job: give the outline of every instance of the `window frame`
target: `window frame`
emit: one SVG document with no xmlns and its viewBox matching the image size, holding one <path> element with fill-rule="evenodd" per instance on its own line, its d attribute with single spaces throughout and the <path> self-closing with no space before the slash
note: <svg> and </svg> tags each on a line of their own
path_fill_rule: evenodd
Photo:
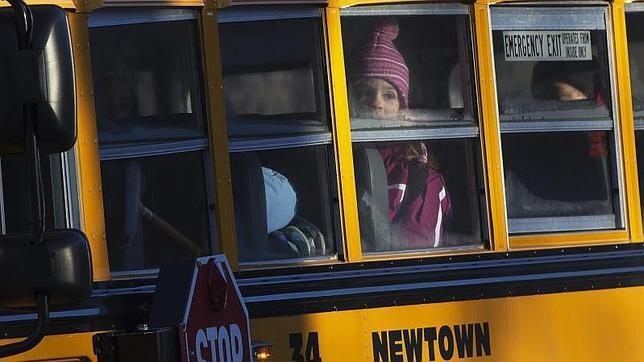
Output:
<svg viewBox="0 0 644 362">
<path fill-rule="evenodd" d="M 204 60 L 205 54 L 203 47 L 203 29 L 198 9 L 188 8 L 138 8 L 133 10 L 122 8 L 109 8 L 92 12 L 88 18 L 88 33 L 94 28 L 143 25 L 154 23 L 165 23 L 179 21 L 192 21 L 194 28 L 194 42 L 195 46 L 190 49 L 194 51 L 194 60 L 197 72 L 190 77 L 195 81 L 194 88 L 199 99 L 193 106 L 193 110 L 201 129 L 199 137 L 185 140 L 156 140 L 152 142 L 145 142 L 129 141 L 124 144 L 102 144 L 98 141 L 99 169 L 103 161 L 109 161 L 184 154 L 197 153 L 201 161 L 201 169 L 198 171 L 206 176 L 201 181 L 206 197 L 203 209 L 206 213 L 207 227 L 206 231 L 207 240 L 205 245 L 208 249 L 207 254 L 216 251 L 219 243 L 217 231 L 218 225 L 215 215 L 216 193 L 212 175 L 214 174 L 214 164 L 212 152 L 211 129 L 208 105 L 209 97 L 206 87 L 206 64 Z M 110 268 L 110 275 L 113 280 L 125 280 L 146 277 L 156 277 L 159 271 L 159 267 L 154 267 L 115 271 Z M 97 138 L 99 133 L 97 124 Z M 110 247 L 107 242 L 106 248 Z"/>
<path fill-rule="evenodd" d="M 630 191 L 631 186 L 627 184 L 625 173 L 622 134 L 622 127 L 627 121 L 622 116 L 622 109 L 620 100 L 617 93 L 623 93 L 618 90 L 616 59 L 616 40 L 613 36 L 613 30 L 615 26 L 614 14 L 608 4 L 597 2 L 586 2 L 582 4 L 565 3 L 553 5 L 545 3 L 535 4 L 503 4 L 496 6 L 490 6 L 490 12 L 489 35 L 492 40 L 492 31 L 503 30 L 500 26 L 494 26 L 494 13 L 497 11 L 517 14 L 523 11 L 531 10 L 546 13 L 550 16 L 567 12 L 577 15 L 584 11 L 602 13 L 602 18 L 605 25 L 603 29 L 606 34 L 606 58 L 608 70 L 608 79 L 610 90 L 612 133 L 612 137 L 614 153 L 611 160 L 613 164 L 611 172 L 614 184 L 619 190 L 619 198 L 616 203 L 615 210 L 616 228 L 604 230 L 564 230 L 540 232 L 535 231 L 518 234 L 511 232 L 510 219 L 506 217 L 509 245 L 510 249 L 540 248 L 562 246 L 624 242 L 629 240 L 632 222 L 628 216 L 632 214 L 632 206 L 627 204 L 627 195 Z M 512 129 L 504 128 L 500 119 L 500 111 L 498 107 L 498 91 L 495 83 L 494 90 L 499 128 L 499 138 L 505 133 L 511 133 Z M 493 44 L 490 44 L 490 57 L 493 62 L 494 58 Z M 515 26 L 508 30 L 531 30 Z M 564 28 L 569 29 L 573 27 L 567 21 Z M 535 30 L 549 30 L 535 25 Z M 496 69 L 492 70 L 496 80 Z M 601 128 L 594 126 L 593 130 Z M 496 68 L 494 62 L 491 67 Z"/>
<path fill-rule="evenodd" d="M 301 148 L 306 147 L 322 147 L 327 156 L 318 167 L 326 166 L 326 171 L 322 173 L 328 186 L 320 191 L 326 195 L 327 207 L 324 211 L 328 224 L 326 228 L 318 227 L 326 238 L 331 238 L 335 248 L 335 253 L 328 255 L 292 258 L 242 261 L 237 254 L 240 270 L 266 269 L 273 267 L 284 267 L 313 264 L 317 265 L 334 264 L 342 260 L 346 252 L 343 235 L 340 231 L 340 209 L 338 192 L 338 175 L 335 167 L 337 154 L 334 126 L 330 69 L 328 58 L 328 47 L 327 26 L 324 15 L 326 10 L 318 5 L 299 5 L 286 7 L 274 6 L 269 8 L 258 6 L 239 8 L 233 7 L 217 12 L 217 25 L 236 23 L 250 24 L 255 22 L 270 21 L 314 19 L 319 22 L 319 27 L 316 27 L 315 56 L 317 64 L 313 67 L 316 105 L 319 118 L 325 123 L 326 131 L 319 133 L 288 135 L 289 134 L 255 136 L 251 135 L 232 136 L 227 135 L 228 150 L 229 154 L 253 151 L 264 151 Z M 228 114 L 222 121 L 228 123 Z M 265 116 L 270 124 L 270 116 Z"/>
<path fill-rule="evenodd" d="M 481 240 L 479 244 L 437 248 L 366 252 L 361 243 L 355 185 L 350 186 L 353 192 L 353 205 L 349 205 L 345 199 L 345 214 L 355 215 L 357 230 L 351 232 L 355 236 L 349 239 L 349 249 L 357 256 L 356 260 L 386 260 L 414 258 L 439 255 L 489 252 L 495 249 L 491 228 L 492 216 L 490 210 L 490 188 L 486 174 L 487 162 L 485 149 L 484 120 L 479 85 L 479 63 L 477 42 L 478 38 L 474 7 L 468 4 L 452 3 L 408 3 L 410 4 L 380 5 L 357 5 L 339 9 L 339 21 L 348 16 L 374 16 L 463 15 L 467 16 L 469 39 L 465 44 L 472 66 L 468 71 L 471 75 L 469 92 L 464 92 L 466 84 L 462 79 L 464 96 L 468 93 L 471 99 L 466 107 L 471 112 L 463 123 L 468 123 L 450 129 L 446 127 L 434 126 L 401 130 L 376 129 L 372 130 L 351 129 L 350 110 L 346 109 L 346 115 L 339 116 L 346 119 L 349 136 L 349 148 L 358 143 L 398 140 L 402 141 L 423 139 L 432 140 L 451 140 L 455 139 L 470 140 L 475 146 L 470 155 L 475 157 L 476 168 L 472 172 L 476 175 L 477 183 L 473 186 L 479 191 L 476 197 L 479 204 L 475 211 L 479 216 Z M 347 85 L 345 55 L 343 50 L 341 54 L 343 84 Z M 346 101 L 348 106 L 348 88 L 343 90 Z M 353 171 L 353 157 L 351 153 L 349 163 Z M 340 30 L 339 38 L 343 40 L 343 34 Z M 354 183 L 352 178 L 348 183 Z M 350 207 L 350 214 L 346 211 Z"/>
</svg>

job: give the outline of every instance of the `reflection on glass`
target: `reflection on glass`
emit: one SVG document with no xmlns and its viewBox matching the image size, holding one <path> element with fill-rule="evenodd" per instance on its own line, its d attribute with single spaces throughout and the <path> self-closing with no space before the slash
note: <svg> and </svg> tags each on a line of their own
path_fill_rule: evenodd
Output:
<svg viewBox="0 0 644 362">
<path fill-rule="evenodd" d="M 207 252 L 209 243 L 208 216 L 208 199 L 204 185 L 203 158 L 201 151 L 165 156 L 107 161 L 101 163 L 107 237 L 110 265 L 111 269 L 115 271 L 137 270 L 152 267 L 158 267 L 161 263 L 183 257 L 195 257 Z"/>
</svg>

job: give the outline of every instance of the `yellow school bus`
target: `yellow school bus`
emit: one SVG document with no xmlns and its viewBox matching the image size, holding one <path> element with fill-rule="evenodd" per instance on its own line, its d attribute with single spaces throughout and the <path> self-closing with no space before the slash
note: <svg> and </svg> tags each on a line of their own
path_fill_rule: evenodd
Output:
<svg viewBox="0 0 644 362">
<path fill-rule="evenodd" d="M 621 1 L 403 1 L 357 0 L 301 1 L 105 0 L 101 1 L 32 1 L 28 6 L 53 5 L 62 10 L 68 29 L 74 81 L 76 138 L 70 150 L 41 156 L 46 229 L 80 229 L 87 237 L 91 259 L 91 295 L 85 300 L 52 310 L 43 340 L 30 350 L 6 358 L 10 361 L 100 361 L 93 336 L 105 332 L 140 334 L 147 332 L 159 269 L 168 262 L 223 252 L 231 263 L 250 315 L 255 361 L 644 361 L 639 335 L 644 299 L 644 240 L 638 170 L 644 151 L 644 4 Z M 3 236 L 32 228 L 23 157 L 1 151 L 0 218 Z M 28 336 L 37 319 L 33 311 L 0 310 L 0 346 L 16 342 Z M 146 343 L 136 342 L 120 351 L 122 360 L 163 360 Z M 13 26 L 13 17 L 0 17 L 0 27 Z M 6 50 L 16 41 L 0 36 Z"/>
</svg>

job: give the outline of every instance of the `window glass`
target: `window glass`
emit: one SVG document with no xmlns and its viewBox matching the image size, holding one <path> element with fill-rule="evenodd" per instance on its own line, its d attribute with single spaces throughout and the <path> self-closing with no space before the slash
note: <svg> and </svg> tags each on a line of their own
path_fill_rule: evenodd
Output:
<svg viewBox="0 0 644 362">
<path fill-rule="evenodd" d="M 276 260 L 328 256 L 336 252 L 333 240 L 333 226 L 329 205 L 330 195 L 329 186 L 330 182 L 327 146 L 310 146 L 293 149 L 281 149 L 262 151 L 250 151 L 231 154 L 231 164 L 239 253 L 242 261 Z M 293 158 L 297 153 L 297 161 Z"/>
<path fill-rule="evenodd" d="M 204 161 L 202 152 L 192 152 L 163 156 L 122 159 L 103 161 L 101 165 L 108 246 L 110 265 L 114 270 L 134 270 L 155 267 L 162 263 L 173 259 L 199 256 L 208 252 L 208 215 L 204 211 L 203 201 L 208 199 L 204 183 L 205 177 L 203 167 Z"/>
<path fill-rule="evenodd" d="M 352 129 L 380 129 L 475 126 L 471 94 L 472 88 L 472 74 L 471 47 L 469 29 L 469 17 L 466 13 L 462 15 L 414 15 L 393 17 L 352 15 L 352 10 L 360 14 L 360 9 L 345 10 L 342 23 L 346 70 L 348 78 Z M 397 110 L 395 117 L 384 114 L 373 114 L 363 100 L 369 96 L 370 84 L 359 81 L 373 76 L 381 78 L 399 79 L 407 94 L 405 98 L 400 100 L 403 107 Z M 392 44 L 399 55 L 375 49 L 371 52 L 370 47 L 378 47 L 384 36 L 388 47 Z M 369 59 L 373 56 L 391 56 L 402 66 L 397 70 L 395 63 L 379 65 L 377 58 Z M 372 34 L 371 29 L 381 26 L 380 22 L 384 23 L 381 35 Z M 365 69 L 366 64 L 373 64 L 374 69 Z M 392 22 L 391 28 L 386 27 L 387 22 Z"/>
<path fill-rule="evenodd" d="M 644 35 L 641 30 L 644 19 L 644 13 L 640 8 L 626 13 L 626 19 L 631 82 L 632 99 L 634 114 L 636 141 L 636 147 L 640 190 L 643 190 L 644 180 Z M 644 205 L 644 192 L 640 191 L 641 205 Z"/>
<path fill-rule="evenodd" d="M 502 141 L 507 208 L 510 233 L 569 231 L 576 230 L 612 229 L 623 227 L 620 212 L 620 192 L 618 186 L 613 126 L 607 40 L 604 8 L 509 8 L 499 7 L 492 10 L 493 40 Z"/>
<path fill-rule="evenodd" d="M 252 137 L 318 133 L 329 132 L 325 112 L 324 70 L 321 62 L 319 36 L 321 25 L 319 17 L 306 19 L 292 19 L 280 21 L 224 22 L 220 24 L 223 71 L 229 134 L 232 137 Z"/>
<path fill-rule="evenodd" d="M 376 252 L 481 246 L 484 241 L 484 223 L 481 217 L 485 198 L 480 175 L 481 160 L 478 124 L 473 103 L 473 70 L 469 12 L 466 6 L 439 7 L 406 5 L 348 9 L 342 11 L 342 26 L 354 153 L 354 166 L 363 251 Z M 381 13 L 404 14 L 396 16 L 376 16 Z"/>
<path fill-rule="evenodd" d="M 97 118 L 100 142 L 104 145 L 113 144 L 156 142 L 166 140 L 177 140 L 204 137 L 205 131 L 202 118 L 199 81 L 200 73 L 195 21 L 182 20 L 178 21 L 96 27 L 92 28 L 90 35 Z"/>
<path fill-rule="evenodd" d="M 111 271 L 124 273 L 157 267 L 162 263 L 173 259 L 205 255 L 210 252 L 212 198 L 207 185 L 209 164 L 208 145 L 201 88 L 201 57 L 198 51 L 197 25 L 194 14 L 179 10 L 155 10 L 123 13 L 116 10 L 104 10 L 93 13 L 90 19 L 90 34 L 93 65 L 107 241 Z"/>
<path fill-rule="evenodd" d="M 232 20 L 231 13 L 224 10 L 220 14 L 220 35 L 228 126 L 237 237 L 240 262 L 291 261 L 304 258 L 330 259 L 338 253 L 334 236 L 338 206 L 333 171 L 331 136 L 329 129 L 326 70 L 323 54 L 322 24 L 319 10 L 309 9 L 304 11 L 308 16 L 294 16 L 290 11 L 279 12 L 278 20 L 251 21 L 247 18 Z"/>
</svg>

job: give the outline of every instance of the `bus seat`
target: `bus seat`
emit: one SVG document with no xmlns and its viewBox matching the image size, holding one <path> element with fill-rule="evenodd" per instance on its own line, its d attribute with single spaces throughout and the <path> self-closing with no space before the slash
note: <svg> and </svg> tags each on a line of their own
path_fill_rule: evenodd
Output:
<svg viewBox="0 0 644 362">
<path fill-rule="evenodd" d="M 234 199 L 234 209 L 239 258 L 242 261 L 255 260 L 268 252 L 267 220 L 266 213 L 266 201 L 263 176 L 259 156 L 254 152 L 230 153 L 232 176 L 232 184 Z"/>
<path fill-rule="evenodd" d="M 371 146 L 357 144 L 354 148 L 354 161 L 358 207 L 362 244 L 365 251 L 382 251 L 391 249 L 392 241 L 388 217 L 388 199 L 386 170 L 382 159 L 377 149 Z"/>
<path fill-rule="evenodd" d="M 128 161 L 109 162 L 103 165 L 101 170 L 104 193 L 105 217 L 107 240 L 110 245 L 109 250 L 110 267 L 116 270 L 143 268 L 145 261 L 145 249 L 139 206 L 144 190 L 144 173 L 139 163 L 133 159 Z"/>
</svg>

